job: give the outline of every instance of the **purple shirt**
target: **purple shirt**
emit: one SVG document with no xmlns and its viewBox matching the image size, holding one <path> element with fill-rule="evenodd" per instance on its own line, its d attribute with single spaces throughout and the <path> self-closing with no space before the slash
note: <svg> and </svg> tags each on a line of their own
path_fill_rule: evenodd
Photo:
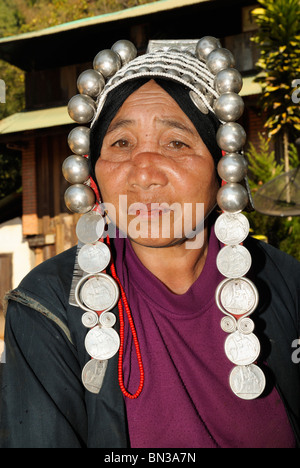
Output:
<svg viewBox="0 0 300 468">
<path fill-rule="evenodd" d="M 201 275 L 185 294 L 177 295 L 168 290 L 152 273 L 145 268 L 135 254 L 128 239 L 115 239 L 117 272 L 125 290 L 138 336 L 145 372 L 145 384 L 141 394 L 135 401 L 125 397 L 131 447 L 140 448 L 295 448 L 294 436 L 283 405 L 275 388 L 267 397 L 249 401 L 243 400 L 234 395 L 229 385 L 229 374 L 234 366 L 225 355 L 224 344 L 227 335 L 220 327 L 222 315 L 215 303 L 215 289 L 224 278 L 216 269 L 216 256 L 220 247 L 212 229 L 206 262 Z M 140 378 L 132 336 L 126 325 L 123 369 L 125 387 L 132 393 L 136 393 Z"/>
</svg>

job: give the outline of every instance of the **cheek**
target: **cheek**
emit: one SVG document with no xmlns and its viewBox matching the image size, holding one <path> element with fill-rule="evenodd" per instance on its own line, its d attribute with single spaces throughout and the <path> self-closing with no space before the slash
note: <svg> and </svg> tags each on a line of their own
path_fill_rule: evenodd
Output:
<svg viewBox="0 0 300 468">
<path fill-rule="evenodd" d="M 112 163 L 108 161 L 103 160 L 99 158 L 96 164 L 95 169 L 96 178 L 100 189 L 102 201 L 110 202 L 114 200 L 122 191 L 124 184 L 123 179 L 124 171 L 120 168 L 118 164 Z"/>
<path fill-rule="evenodd" d="M 218 183 L 216 170 L 213 162 L 202 160 L 190 166 L 190 170 L 185 179 L 181 187 L 181 191 L 185 194 L 184 196 L 187 202 L 195 202 L 204 203 L 216 198 L 216 195 L 219 187 Z"/>
</svg>

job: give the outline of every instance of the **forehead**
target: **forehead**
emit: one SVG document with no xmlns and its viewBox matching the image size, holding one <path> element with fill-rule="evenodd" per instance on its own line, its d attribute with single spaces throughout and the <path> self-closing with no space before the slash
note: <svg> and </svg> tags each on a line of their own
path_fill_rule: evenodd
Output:
<svg viewBox="0 0 300 468">
<path fill-rule="evenodd" d="M 151 102 L 152 99 L 156 97 L 160 97 L 167 100 L 172 101 L 176 104 L 172 97 L 154 80 L 150 80 L 141 86 L 128 97 L 124 103 L 133 102 L 142 99 Z"/>
<path fill-rule="evenodd" d="M 116 122 L 123 120 L 135 122 L 139 120 L 148 119 L 159 121 L 165 119 L 172 119 L 185 124 L 196 134 L 198 134 L 193 124 L 189 118 L 168 92 L 167 92 L 153 80 L 151 80 L 134 92 L 126 99 L 114 118 L 111 123 L 108 131 L 114 128 Z"/>
</svg>

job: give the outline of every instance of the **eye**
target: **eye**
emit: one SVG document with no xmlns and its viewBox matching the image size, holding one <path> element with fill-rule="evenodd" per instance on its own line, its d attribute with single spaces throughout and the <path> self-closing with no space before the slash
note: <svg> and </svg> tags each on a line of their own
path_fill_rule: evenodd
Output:
<svg viewBox="0 0 300 468">
<path fill-rule="evenodd" d="M 175 141 L 171 141 L 168 146 L 174 149 L 180 149 L 184 148 L 189 147 L 189 146 L 181 141 L 173 140 Z"/>
<path fill-rule="evenodd" d="M 118 140 L 114 143 L 112 145 L 113 147 L 124 148 L 128 148 L 130 145 L 131 144 L 127 141 L 129 140 L 121 139 L 119 140 Z"/>
</svg>

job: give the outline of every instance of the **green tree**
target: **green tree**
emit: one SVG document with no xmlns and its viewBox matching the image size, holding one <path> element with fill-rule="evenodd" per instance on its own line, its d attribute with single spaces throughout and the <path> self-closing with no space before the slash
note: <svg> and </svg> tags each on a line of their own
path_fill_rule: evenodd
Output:
<svg viewBox="0 0 300 468">
<path fill-rule="evenodd" d="M 23 71 L 0 59 L 0 79 L 4 80 L 6 84 L 6 104 L 1 103 L 0 108 L 0 120 L 10 115 L 23 109 L 25 104 L 24 93 L 24 75 Z M 1 0 L 0 5 L 0 37 L 4 37 L 18 34 L 24 22 L 22 13 L 15 2 L 10 0 Z"/>
<path fill-rule="evenodd" d="M 10 194 L 20 190 L 22 184 L 21 177 L 21 161 L 20 154 L 15 151 L 0 147 L 0 200 Z"/>
<path fill-rule="evenodd" d="M 14 1 L 8 0 L 1 0 L 0 7 L 0 37 L 10 36 L 18 33 L 24 21 L 21 13 Z"/>
<path fill-rule="evenodd" d="M 5 81 L 6 95 L 6 102 L 0 104 L 0 120 L 24 109 L 25 105 L 25 77 L 24 72 L 16 67 L 5 62 L 0 60 L 0 78 Z"/>
<path fill-rule="evenodd" d="M 283 164 L 277 163 L 275 156 L 275 150 L 271 151 L 270 146 L 270 142 L 261 134 L 259 134 L 259 145 L 258 150 L 250 141 L 248 151 L 246 152 L 246 156 L 248 160 L 249 166 L 249 174 L 250 172 L 249 182 L 250 188 L 255 192 L 260 186 L 274 178 L 279 175 L 283 172 Z"/>
<path fill-rule="evenodd" d="M 247 214 L 253 234 L 266 236 L 269 243 L 300 260 L 300 252 L 299 248 L 300 238 L 300 217 L 289 218 L 276 216 L 268 216 L 255 211 Z M 263 185 L 281 174 L 285 172 L 284 164 L 277 162 L 275 156 L 275 152 L 271 150 L 270 140 L 262 135 L 259 135 L 259 145 L 257 149 L 251 142 L 249 148 L 245 155 L 248 161 L 249 166 L 249 184 L 253 195 L 255 196 L 256 191 Z M 299 165 L 297 149 L 292 143 L 289 147 L 289 157 L 290 165 L 293 169 Z"/>
<path fill-rule="evenodd" d="M 49 0 L 12 0 L 15 4 L 21 17 L 25 20 L 20 30 L 22 32 L 33 31 L 84 18 L 104 14 L 115 11 L 121 10 L 159 0 Z"/>
<path fill-rule="evenodd" d="M 257 66 L 261 73 L 256 80 L 262 86 L 262 97 L 261 102 L 262 110 L 266 112 L 267 117 L 265 125 L 269 133 L 269 137 L 279 134 L 283 137 L 285 170 L 289 171 L 289 156 L 288 149 L 289 141 L 295 141 L 300 131 L 300 107 L 298 103 L 293 102 L 294 80 L 300 77 L 300 0 L 257 0 L 263 8 L 258 8 L 253 11 L 253 16 L 259 28 L 252 40 L 260 47 L 260 56 Z"/>
</svg>

